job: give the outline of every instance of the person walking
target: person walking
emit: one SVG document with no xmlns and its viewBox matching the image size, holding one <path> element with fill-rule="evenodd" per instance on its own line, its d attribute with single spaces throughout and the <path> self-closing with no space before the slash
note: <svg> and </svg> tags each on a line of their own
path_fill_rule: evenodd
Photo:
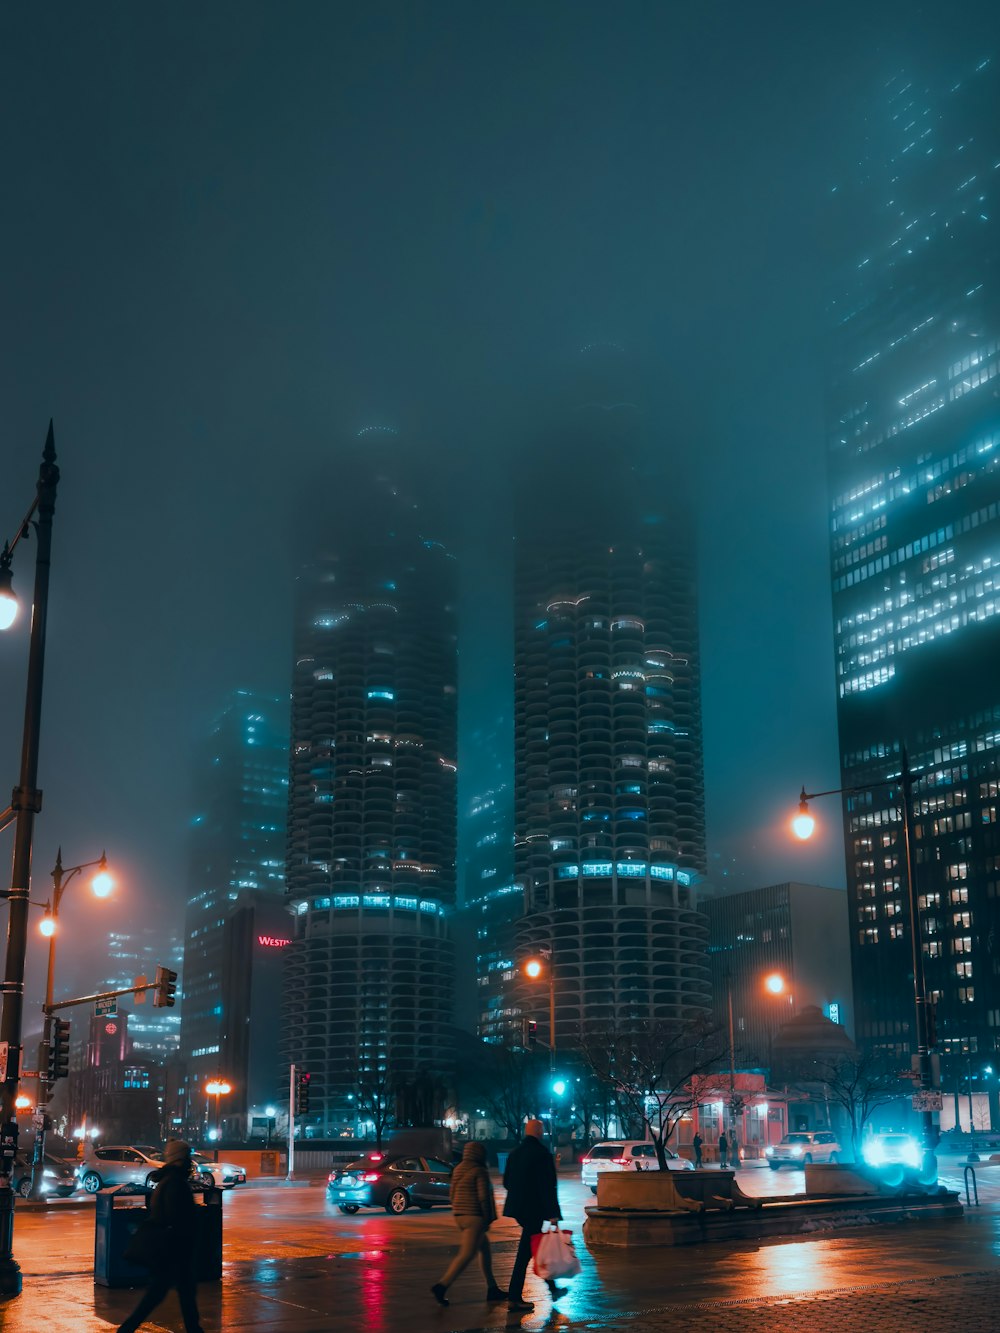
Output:
<svg viewBox="0 0 1000 1333">
<path fill-rule="evenodd" d="M 156 1251 L 150 1264 L 151 1276 L 147 1290 L 132 1313 L 120 1324 L 117 1333 L 134 1333 L 174 1286 L 177 1291 L 186 1333 L 202 1333 L 196 1299 L 195 1258 L 198 1207 L 191 1191 L 191 1151 L 188 1144 L 179 1140 L 169 1140 L 166 1146 L 163 1166 L 150 1177 L 156 1182 L 149 1204 L 146 1225 L 155 1240 Z"/>
<path fill-rule="evenodd" d="M 720 1168 L 725 1169 L 728 1165 L 728 1156 L 729 1146 L 727 1137 L 725 1131 L 720 1134 L 718 1144 L 719 1152 Z"/>
<path fill-rule="evenodd" d="M 703 1139 L 697 1131 L 693 1138 L 692 1143 L 694 1154 L 694 1163 L 695 1169 L 702 1169 L 702 1153 Z"/>
<path fill-rule="evenodd" d="M 510 1311 L 532 1311 L 534 1303 L 523 1299 L 523 1286 L 532 1253 L 531 1238 L 539 1234 L 545 1221 L 559 1222 L 562 1216 L 557 1197 L 557 1178 L 554 1158 L 542 1141 L 544 1130 L 541 1120 L 529 1119 L 524 1126 L 524 1138 L 508 1159 L 502 1181 L 507 1192 L 503 1215 L 514 1218 L 522 1228 L 509 1284 L 508 1303 Z M 546 1279 L 553 1303 L 566 1293 L 567 1288 L 558 1286 L 554 1280 Z"/>
<path fill-rule="evenodd" d="M 505 1301 L 509 1294 L 500 1288 L 494 1277 L 488 1231 L 497 1215 L 493 1190 L 486 1164 L 486 1147 L 480 1142 L 467 1142 L 464 1148 L 462 1160 L 451 1175 L 450 1196 L 455 1222 L 461 1234 L 459 1248 L 440 1280 L 430 1288 L 439 1305 L 448 1306 L 447 1290 L 478 1253 L 487 1286 L 486 1301 Z"/>
</svg>

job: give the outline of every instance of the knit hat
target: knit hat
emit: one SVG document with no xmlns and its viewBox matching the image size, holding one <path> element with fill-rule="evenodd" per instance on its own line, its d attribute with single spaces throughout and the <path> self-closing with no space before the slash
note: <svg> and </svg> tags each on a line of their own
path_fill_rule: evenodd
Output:
<svg viewBox="0 0 1000 1333">
<path fill-rule="evenodd" d="M 463 1160 L 473 1162 L 480 1165 L 484 1165 L 486 1161 L 486 1149 L 483 1143 L 475 1141 L 469 1141 L 464 1145 L 463 1154 Z"/>
<path fill-rule="evenodd" d="M 189 1144 L 181 1140 L 171 1139 L 166 1144 L 164 1156 L 165 1165 L 186 1165 L 190 1159 L 191 1149 Z"/>
</svg>

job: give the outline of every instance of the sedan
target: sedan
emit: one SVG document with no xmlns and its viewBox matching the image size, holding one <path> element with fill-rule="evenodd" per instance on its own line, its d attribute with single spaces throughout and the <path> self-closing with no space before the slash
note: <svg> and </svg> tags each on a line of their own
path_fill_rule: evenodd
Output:
<svg viewBox="0 0 1000 1333">
<path fill-rule="evenodd" d="M 246 1173 L 244 1168 L 223 1162 L 217 1162 L 205 1154 L 196 1152 L 191 1154 L 193 1174 L 202 1185 L 230 1188 L 246 1183 Z"/>
<path fill-rule="evenodd" d="M 152 1186 L 152 1174 L 162 1168 L 164 1164 L 161 1150 L 147 1145 L 105 1146 L 95 1147 L 88 1145 L 83 1161 L 77 1166 L 77 1177 L 86 1192 L 95 1193 L 107 1186 L 130 1184 Z"/>
<path fill-rule="evenodd" d="M 373 1153 L 342 1168 L 335 1168 L 328 1177 L 327 1198 L 347 1214 L 355 1214 L 363 1207 L 382 1207 L 391 1214 L 400 1215 L 412 1205 L 424 1210 L 436 1205 L 449 1205 L 451 1166 L 434 1158 L 407 1156 L 389 1156 Z"/>
<path fill-rule="evenodd" d="M 69 1197 L 77 1188 L 75 1165 L 45 1153 L 42 1175 L 41 1194 L 46 1197 Z M 15 1169 L 12 1183 L 15 1191 L 22 1198 L 28 1198 L 31 1190 L 32 1159 L 30 1155 L 18 1154 L 15 1160 Z"/>
</svg>

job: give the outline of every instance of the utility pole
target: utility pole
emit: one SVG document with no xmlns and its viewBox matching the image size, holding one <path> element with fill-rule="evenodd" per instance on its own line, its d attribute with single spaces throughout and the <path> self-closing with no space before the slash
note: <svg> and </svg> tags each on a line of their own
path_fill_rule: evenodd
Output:
<svg viewBox="0 0 1000 1333">
<path fill-rule="evenodd" d="M 288 1138 L 287 1163 L 287 1180 L 291 1181 L 294 1177 L 294 1163 L 295 1141 L 294 1129 L 295 1119 L 296 1087 L 296 1066 L 293 1062 L 290 1066 L 289 1091 Z"/>
</svg>

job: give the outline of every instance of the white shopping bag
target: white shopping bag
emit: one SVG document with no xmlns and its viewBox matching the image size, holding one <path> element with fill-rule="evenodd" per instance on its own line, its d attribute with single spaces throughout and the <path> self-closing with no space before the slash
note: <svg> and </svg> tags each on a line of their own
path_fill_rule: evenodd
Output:
<svg viewBox="0 0 1000 1333">
<path fill-rule="evenodd" d="M 570 1231 L 552 1228 L 541 1234 L 535 1251 L 534 1268 L 537 1275 L 544 1280 L 572 1277 L 580 1273 L 581 1265 L 574 1249 Z"/>
</svg>

